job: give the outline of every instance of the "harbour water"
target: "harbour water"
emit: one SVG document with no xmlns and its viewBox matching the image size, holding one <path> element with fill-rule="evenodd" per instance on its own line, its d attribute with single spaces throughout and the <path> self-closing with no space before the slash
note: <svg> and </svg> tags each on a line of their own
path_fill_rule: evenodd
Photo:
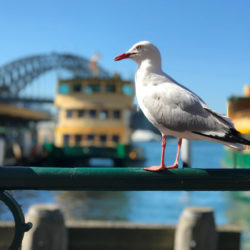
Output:
<svg viewBox="0 0 250 250">
<path fill-rule="evenodd" d="M 41 191 L 14 191 L 13 195 L 22 206 L 24 211 L 27 212 L 29 206 L 35 203 L 55 203 L 60 205 L 67 219 L 113 220 L 148 223 L 176 224 L 183 209 L 188 206 L 206 206 L 214 208 L 216 224 L 220 224 L 233 223 L 241 226 L 244 231 L 242 239 L 244 245 L 242 249 L 250 249 L 250 238 L 249 234 L 250 224 L 249 204 L 247 192 L 245 201 L 238 199 L 237 192 L 205 192 L 195 191 L 191 192 L 181 191 L 144 191 L 114 192 L 85 192 L 73 191 L 69 192 Z M 220 144 L 196 141 L 198 142 L 192 142 L 192 167 L 197 168 L 221 168 L 220 163 L 223 156 L 223 148 Z M 144 142 L 138 144 L 144 148 L 147 159 L 146 166 L 158 164 L 160 160 L 161 146 L 160 142 Z M 168 165 L 174 161 L 177 147 L 177 141 L 172 139 L 167 141 L 166 159 Z M 2 203 L 0 206 L 0 220 L 8 220 L 12 219 L 10 214 Z"/>
</svg>

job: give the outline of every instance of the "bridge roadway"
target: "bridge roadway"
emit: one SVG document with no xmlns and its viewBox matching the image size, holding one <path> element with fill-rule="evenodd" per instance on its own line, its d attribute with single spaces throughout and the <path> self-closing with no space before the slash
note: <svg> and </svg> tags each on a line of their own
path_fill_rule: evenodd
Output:
<svg viewBox="0 0 250 250">
<path fill-rule="evenodd" d="M 53 104 L 54 100 L 52 98 L 40 97 L 38 98 L 30 97 L 8 96 L 9 97 L 0 96 L 0 102 L 9 103 L 21 103 L 25 104 L 27 103 L 39 104 L 43 104 L 47 103 L 49 104 Z"/>
</svg>

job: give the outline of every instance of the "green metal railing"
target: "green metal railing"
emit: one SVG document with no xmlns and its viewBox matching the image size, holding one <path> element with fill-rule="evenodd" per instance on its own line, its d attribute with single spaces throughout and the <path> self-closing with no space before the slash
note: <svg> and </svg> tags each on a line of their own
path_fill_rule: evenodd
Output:
<svg viewBox="0 0 250 250">
<path fill-rule="evenodd" d="M 250 191 L 250 169 L 171 169 L 159 172 L 150 172 L 146 171 L 141 168 L 74 168 L 30 167 L 0 167 L 0 199 L 6 204 L 13 214 L 15 221 L 15 236 L 11 246 L 9 249 L 13 250 L 17 249 L 21 244 L 24 232 L 28 231 L 31 227 L 31 223 L 25 223 L 23 214 L 21 209 L 17 202 L 5 190 L 18 190 L 22 189 L 45 190 L 73 190 L 112 191 L 126 190 L 130 191 L 135 190 L 176 190 L 199 191 Z"/>
<path fill-rule="evenodd" d="M 43 190 L 99 190 L 103 191 L 112 190 L 178 190 L 196 191 L 215 190 L 221 191 L 226 190 L 250 190 L 250 169 L 174 169 L 157 172 L 151 172 L 138 168 L 60 168 L 38 167 L 0 167 L 0 190 L 34 189 Z"/>
</svg>

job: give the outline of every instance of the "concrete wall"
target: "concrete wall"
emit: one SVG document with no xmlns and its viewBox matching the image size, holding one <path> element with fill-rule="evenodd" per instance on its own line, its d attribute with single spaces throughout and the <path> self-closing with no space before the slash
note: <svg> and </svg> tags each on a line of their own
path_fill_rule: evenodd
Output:
<svg viewBox="0 0 250 250">
<path fill-rule="evenodd" d="M 122 222 L 112 222 L 90 221 L 67 221 L 66 225 L 68 232 L 68 250 L 80 250 L 84 249 L 93 250 L 141 250 L 172 250 L 174 245 L 175 226 L 147 224 L 138 224 Z M 217 227 L 218 235 L 218 250 L 240 250 L 240 229 L 234 226 L 226 225 Z M 8 249 L 9 243 L 14 233 L 14 223 L 10 222 L 0 222 L 0 250 L 4 250 Z"/>
</svg>

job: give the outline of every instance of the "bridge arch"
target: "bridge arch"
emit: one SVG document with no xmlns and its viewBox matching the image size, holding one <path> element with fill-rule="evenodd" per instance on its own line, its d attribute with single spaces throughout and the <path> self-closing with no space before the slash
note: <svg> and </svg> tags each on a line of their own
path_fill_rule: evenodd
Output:
<svg viewBox="0 0 250 250">
<path fill-rule="evenodd" d="M 19 59 L 10 63 L 3 65 L 0 69 L 0 96 L 11 97 L 18 96 L 19 92 L 23 89 L 34 80 L 43 74 L 51 70 L 62 68 L 69 70 L 75 73 L 78 77 L 84 78 L 93 77 L 93 73 L 89 65 L 89 60 L 77 55 L 69 54 L 52 53 L 50 54 L 43 54 L 31 56 Z M 98 77 L 103 78 L 109 78 L 109 73 L 102 68 L 98 66 Z"/>
</svg>

